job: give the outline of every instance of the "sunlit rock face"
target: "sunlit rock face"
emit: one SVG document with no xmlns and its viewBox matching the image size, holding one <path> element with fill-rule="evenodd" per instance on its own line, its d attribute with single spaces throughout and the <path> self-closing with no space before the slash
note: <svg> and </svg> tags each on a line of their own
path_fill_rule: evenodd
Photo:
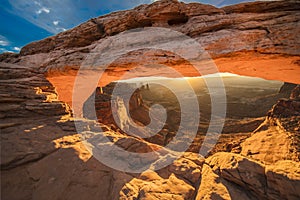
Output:
<svg viewBox="0 0 300 200">
<path fill-rule="evenodd" d="M 291 93 L 290 98 L 289 100 L 285 99 L 286 100 L 281 100 L 273 107 L 272 112 L 271 110 L 269 114 L 270 116 L 279 117 L 283 117 L 296 116 L 300 115 L 300 102 L 299 104 L 300 96 L 300 87 L 298 86 L 294 87 L 294 88 Z"/>
<path fill-rule="evenodd" d="M 237 154 L 227 153 L 217 153 L 206 160 L 206 162 L 203 167 L 202 175 L 202 179 L 196 199 L 198 200 L 207 198 L 212 199 L 218 198 L 223 199 L 296 199 L 300 197 L 297 191 L 300 187 L 299 167 L 299 163 L 286 160 L 280 161 L 272 165 L 265 166 L 259 162 Z M 287 177 L 293 177 L 296 178 L 292 181 Z"/>
<path fill-rule="evenodd" d="M 170 133 L 171 130 L 167 128 L 169 128 L 173 118 L 180 118 L 180 114 L 177 116 L 172 115 L 168 112 L 166 121 L 167 120 L 165 125 L 157 118 L 160 115 L 156 112 L 154 117 L 153 115 L 152 123 L 156 123 L 156 126 L 159 124 L 163 124 L 162 130 L 158 130 L 159 132 L 153 137 L 149 136 L 149 131 L 144 130 L 144 127 L 151 123 L 150 112 L 150 107 L 143 102 L 142 92 L 149 89 L 149 85 L 144 85 L 136 89 L 134 83 L 117 83 L 120 85 L 117 87 L 122 87 L 122 92 L 127 91 L 129 87 L 133 87 L 133 93 L 126 98 L 121 94 L 113 94 L 114 87 L 118 84 L 114 82 L 102 88 L 97 88 L 93 94 L 87 100 L 84 104 L 83 112 L 83 116 L 89 119 L 97 120 L 101 123 L 105 124 L 109 126 L 113 129 L 117 131 L 122 132 L 122 134 L 132 134 L 137 136 L 135 137 L 145 137 L 147 141 L 154 143 L 154 144 L 165 145 L 174 133 Z M 152 127 L 151 132 L 156 132 L 158 127 Z M 168 139 L 167 134 L 169 137 Z"/>
<path fill-rule="evenodd" d="M 88 100 L 85 103 L 83 111 L 83 116 L 92 120 L 94 116 L 92 111 L 96 111 L 96 119 L 103 123 L 110 124 L 115 124 L 121 126 L 129 126 L 134 123 L 130 121 L 129 114 L 135 113 L 140 116 L 133 115 L 133 119 L 137 120 L 144 125 L 149 124 L 150 120 L 148 114 L 149 109 L 144 105 L 143 100 L 141 94 L 139 90 L 135 90 L 133 94 L 127 99 L 121 98 L 115 94 L 113 95 L 112 93 L 116 83 L 112 83 L 102 88 L 98 87 Z M 123 83 L 122 86 L 125 89 L 132 86 L 129 84 Z M 113 113 L 117 113 L 116 114 L 114 119 Z"/>
<path fill-rule="evenodd" d="M 86 57 L 95 47 L 106 39 L 124 31 L 135 28 L 152 27 L 163 27 L 186 34 L 196 40 L 210 55 L 215 61 L 220 71 L 225 71 L 243 75 L 258 76 L 269 79 L 273 79 L 298 83 L 299 71 L 295 70 L 299 65 L 299 59 L 300 39 L 297 30 L 299 26 L 299 1 L 254 2 L 221 8 L 195 3 L 186 4 L 182 2 L 170 0 L 156 2 L 150 5 L 142 5 L 132 10 L 118 12 L 92 19 L 72 29 L 41 41 L 32 43 L 22 48 L 20 55 L 2 55 L 0 61 L 19 63 L 23 65 L 36 67 L 52 76 L 58 73 L 67 72 L 78 69 Z M 148 56 L 147 60 L 143 58 L 142 62 L 155 59 L 161 59 L 174 56 L 167 53 L 158 52 Z M 159 64 L 168 64 L 171 59 L 174 64 L 178 64 L 178 56 L 161 62 Z M 127 55 L 128 60 L 140 58 L 140 54 Z M 145 69 L 144 74 L 152 73 L 151 66 Z M 190 72 L 190 76 L 197 76 L 200 74 L 194 74 Z M 138 67 L 133 62 L 133 68 Z M 123 64 L 116 62 L 116 66 Z M 124 71 L 129 70 L 124 67 Z M 111 81 L 116 80 L 111 77 Z M 248 68 L 254 69 L 249 71 Z"/>
<path fill-rule="evenodd" d="M 187 79 L 166 79 L 161 77 L 143 78 L 133 79 L 126 81 L 114 82 L 104 87 L 98 87 L 92 95 L 87 100 L 84 105 L 83 116 L 89 119 L 97 120 L 102 123 L 123 134 L 135 134 L 136 137 L 147 136 L 144 140 L 156 144 L 164 146 L 170 142 L 177 133 L 180 126 L 184 127 L 188 130 L 192 122 L 187 114 L 194 111 L 188 110 L 182 110 L 177 98 L 174 94 L 183 96 L 185 101 L 194 96 L 198 99 L 197 105 L 200 109 L 200 123 L 191 125 L 197 127 L 197 135 L 188 151 L 198 153 L 209 126 L 211 115 L 211 98 L 205 81 L 212 81 L 218 76 L 223 76 L 223 80 L 227 93 L 227 101 L 226 105 L 227 109 L 225 124 L 222 131 L 223 134 L 219 140 L 217 145 L 212 152 L 225 151 L 231 151 L 240 152 L 239 141 L 247 138 L 252 131 L 256 130 L 259 125 L 264 121 L 264 117 L 270 108 L 281 98 L 288 98 L 292 90 L 297 85 L 273 81 L 269 81 L 257 78 L 239 76 L 232 74 L 225 73 L 225 74 L 216 74 L 206 78 L 198 77 Z M 151 122 L 150 115 L 150 107 L 157 104 L 162 105 L 166 111 L 167 117 L 165 121 L 159 119 L 160 113 L 156 111 L 152 116 L 152 119 L 157 125 L 145 131 L 145 127 Z M 173 85 L 174 90 L 171 91 L 162 85 Z M 191 122 L 186 124 L 181 123 L 183 119 Z M 186 90 L 188 86 L 193 87 L 192 91 Z M 115 93 L 116 87 L 122 93 Z M 149 133 L 156 133 L 155 136 L 149 136 Z M 129 95 L 126 96 L 127 90 Z"/>
<path fill-rule="evenodd" d="M 250 199 L 299 199 L 299 184 L 300 180 L 299 163 L 287 157 L 277 162 L 269 162 L 262 163 L 263 159 L 250 152 L 248 156 L 225 152 L 216 154 L 206 159 L 195 153 L 186 153 L 169 166 L 158 171 L 150 171 L 139 174 L 124 173 L 110 168 L 104 165 L 91 156 L 82 143 L 80 137 L 77 133 L 67 105 L 57 100 L 57 95 L 54 89 L 44 76 L 35 71 L 21 66 L 4 63 L 0 63 L 1 72 L 10 72 L 1 74 L 1 87 L 1 109 L 0 113 L 1 121 L 1 191 L 1 199 L 62 199 L 99 199 L 108 200 L 137 198 L 141 197 L 145 199 L 155 198 L 176 199 L 201 199 L 205 198 Z M 160 147 L 136 138 L 122 134 L 101 123 L 102 129 L 112 141 L 130 151 L 143 152 Z M 253 138 L 255 142 L 248 142 L 261 147 L 265 145 L 262 141 L 268 140 L 270 132 L 263 133 L 257 137 L 254 133 L 249 139 Z M 97 124 L 86 122 L 91 131 Z M 271 144 L 277 146 L 281 144 L 282 138 Z M 299 93 L 297 88 L 292 94 L 291 100 Z M 264 149 L 262 148 L 260 154 L 264 154 Z M 294 128 L 300 127 L 294 124 Z M 106 92 L 104 87 L 102 92 Z M 288 137 L 285 141 L 290 141 Z M 276 124 L 275 129 L 279 128 Z M 281 136 L 287 133 L 283 132 Z M 275 132 L 275 136 L 279 133 Z"/>
<path fill-rule="evenodd" d="M 241 153 L 255 159 L 268 164 L 277 162 L 284 159 L 293 160 L 299 162 L 300 158 L 299 133 L 300 112 L 299 111 L 299 85 L 295 86 L 291 93 L 290 98 L 284 98 L 279 100 L 270 110 L 264 122 L 257 128 L 252 136 L 244 141 L 241 145 L 242 149 Z M 282 88 L 286 88 L 284 85 Z"/>
<path fill-rule="evenodd" d="M 295 1 L 290 1 L 284 2 L 280 1 L 271 3 L 267 2 L 258 2 L 220 8 L 216 8 L 212 6 L 195 3 L 187 4 L 172 0 L 165 0 L 156 2 L 150 5 L 142 5 L 132 10 L 118 12 L 93 19 L 73 29 L 39 42 L 33 43 L 23 48 L 21 52 L 22 55 L 28 55 L 40 53 L 47 53 L 59 49 L 70 49 L 76 47 L 86 47 L 104 37 L 115 35 L 123 31 L 135 28 L 157 26 L 170 28 L 192 36 L 197 39 L 212 52 L 216 55 L 221 55 L 227 52 L 230 53 L 241 50 L 255 50 L 267 53 L 269 51 L 276 53 L 297 54 L 299 49 L 298 35 L 293 30 L 294 26 L 299 16 L 297 11 L 300 7 L 299 2 Z M 284 27 L 280 24 L 284 22 Z"/>
</svg>

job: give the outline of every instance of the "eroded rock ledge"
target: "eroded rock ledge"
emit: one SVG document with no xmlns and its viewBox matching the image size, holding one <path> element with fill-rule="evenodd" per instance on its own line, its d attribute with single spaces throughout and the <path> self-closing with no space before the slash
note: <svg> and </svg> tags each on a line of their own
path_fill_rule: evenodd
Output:
<svg viewBox="0 0 300 200">
<path fill-rule="evenodd" d="M 156 172 L 147 172 L 140 174 L 131 174 L 117 171 L 105 166 L 91 156 L 81 142 L 81 138 L 77 133 L 67 105 L 57 100 L 57 96 L 54 89 L 45 78 L 34 70 L 11 64 L 1 63 L 1 152 L 1 162 L 2 194 L 1 199 L 70 199 L 190 199 L 216 198 L 235 199 L 242 197 L 246 199 L 299 199 L 300 180 L 299 163 L 295 158 L 282 158 L 278 161 L 272 160 L 266 160 L 262 157 L 248 158 L 253 154 L 242 155 L 231 153 L 218 153 L 205 160 L 194 153 L 186 153 L 171 165 Z M 110 138 L 114 143 L 129 151 L 143 152 L 159 148 L 157 145 L 116 132 L 102 123 L 103 134 Z M 96 123 L 91 121 L 82 121 L 93 130 Z M 259 138 L 265 138 L 269 137 L 270 132 L 266 132 Z M 272 124 L 271 128 L 278 130 L 278 124 Z M 292 96 L 293 100 L 298 93 L 296 89 Z M 281 149 L 277 154 L 284 153 L 285 149 Z M 259 145 L 260 141 L 256 139 L 256 144 Z M 284 135 L 290 132 L 280 132 Z M 133 168 L 139 165 L 133 163 Z M 275 142 L 274 146 L 281 145 Z M 252 137 L 254 137 L 259 133 L 255 133 Z M 9 75 L 5 72 L 10 71 Z"/>
<path fill-rule="evenodd" d="M 216 55 L 235 52 L 241 50 L 256 50 L 262 53 L 275 53 L 292 54 L 297 55 L 299 50 L 299 35 L 293 31 L 295 24 L 299 23 L 299 13 L 300 5 L 299 1 L 258 2 L 229 6 L 222 8 L 216 8 L 212 6 L 195 3 L 186 4 L 175 0 L 164 0 L 148 5 L 142 5 L 132 10 L 118 12 L 92 19 L 85 23 L 73 29 L 39 42 L 32 43 L 22 48 L 21 55 L 30 55 L 40 53 L 48 53 L 54 50 L 63 49 L 71 49 L 75 47 L 85 47 L 105 37 L 114 35 L 129 29 L 154 26 L 167 27 L 179 31 L 198 39 L 212 52 Z M 228 37 L 236 38 L 237 42 L 232 39 Z"/>
<path fill-rule="evenodd" d="M 65 103 L 58 101 L 56 91 L 43 75 L 39 75 L 36 71 L 16 65 L 0 63 L 1 81 L 1 127 L 1 195 L 1 199 L 89 199 L 130 199 L 154 196 L 164 198 L 177 197 L 181 199 L 190 199 L 195 196 L 201 172 L 201 167 L 204 160 L 196 154 L 186 153 L 178 160 L 171 165 L 157 172 L 147 172 L 140 174 L 131 174 L 118 171 L 105 166 L 92 157 L 81 142 L 81 138 L 77 133 L 69 108 Z M 123 135 L 111 129 L 104 124 L 100 124 L 104 134 L 121 147 L 129 151 L 143 152 L 160 147 L 138 139 Z M 91 121 L 81 121 L 92 130 L 98 125 Z M 140 163 L 132 163 L 133 167 Z M 7 70 L 11 73 L 6 74 Z"/>
<path fill-rule="evenodd" d="M 298 34 L 300 17 L 299 12 L 300 2 L 294 1 L 254 2 L 218 8 L 212 6 L 195 3 L 187 4 L 173 0 L 162 0 L 149 5 L 142 5 L 132 10 L 117 12 L 90 20 L 72 29 L 41 41 L 34 42 L 23 47 L 19 55 L 4 54 L 0 57 L 0 61 L 16 63 L 23 66 L 34 66 L 42 72 L 52 76 L 58 73 L 68 72 L 79 69 L 84 59 L 95 47 L 106 39 L 124 31 L 135 28 L 152 27 L 163 27 L 183 33 L 195 39 L 213 58 L 220 71 L 231 72 L 244 75 L 257 76 L 264 78 L 299 83 L 299 59 L 300 39 Z M 158 52 L 148 56 L 147 60 L 159 59 L 161 64 L 167 64 L 171 61 L 176 64 L 179 58 L 166 53 Z M 141 54 L 131 54 L 126 57 L 131 63 L 131 69 L 141 63 Z M 121 60 L 114 63 L 116 68 L 125 63 Z M 144 70 L 144 74 L 148 75 L 152 71 L 151 67 Z M 108 77 L 112 82 L 114 77 Z M 125 67 L 124 72 L 129 71 Z M 111 73 L 116 73 L 113 69 Z"/>
</svg>

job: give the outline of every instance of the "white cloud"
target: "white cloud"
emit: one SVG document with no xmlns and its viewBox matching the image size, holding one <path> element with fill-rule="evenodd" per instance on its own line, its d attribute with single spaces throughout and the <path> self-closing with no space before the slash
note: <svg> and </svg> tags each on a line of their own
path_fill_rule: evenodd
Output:
<svg viewBox="0 0 300 200">
<path fill-rule="evenodd" d="M 10 42 L 6 39 L 7 38 L 1 35 L 0 36 L 0 46 L 9 46 Z"/>
<path fill-rule="evenodd" d="M 0 53 L 9 52 L 10 53 L 14 53 L 14 52 L 9 50 L 5 48 L 0 48 Z"/>
<path fill-rule="evenodd" d="M 1 40 L 0 41 L 0 46 L 8 46 L 9 44 L 7 41 Z"/>
<path fill-rule="evenodd" d="M 60 32 L 66 31 L 67 29 L 60 27 L 61 28 L 56 28 L 57 31 Z"/>
<path fill-rule="evenodd" d="M 11 8 L 6 10 L 12 14 L 16 14 L 33 24 L 48 31 L 48 32 L 56 34 L 57 33 L 65 30 L 64 27 L 74 26 L 82 22 L 78 13 L 80 10 L 74 0 L 50 0 L 52 1 L 46 0 L 9 0 L 10 5 L 11 3 Z"/>
<path fill-rule="evenodd" d="M 40 14 L 43 13 L 43 12 L 48 14 L 49 12 L 50 14 L 50 9 L 45 7 L 43 7 L 39 9 L 36 13 L 36 14 Z"/>
<path fill-rule="evenodd" d="M 22 50 L 18 47 L 14 47 L 13 50 L 18 51 Z"/>
<path fill-rule="evenodd" d="M 36 1 L 34 1 L 34 5 L 35 4 L 39 6 L 41 6 L 40 2 Z"/>
</svg>

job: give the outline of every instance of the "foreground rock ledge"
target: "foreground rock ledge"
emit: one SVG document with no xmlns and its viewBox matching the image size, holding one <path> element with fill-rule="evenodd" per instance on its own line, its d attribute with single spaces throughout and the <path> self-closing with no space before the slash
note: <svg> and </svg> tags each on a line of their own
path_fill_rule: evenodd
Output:
<svg viewBox="0 0 300 200">
<path fill-rule="evenodd" d="M 283 160 L 270 164 L 266 164 L 238 154 L 228 153 L 217 153 L 206 160 L 193 153 L 186 153 L 170 166 L 156 172 L 147 172 L 140 174 L 129 174 L 108 168 L 92 157 L 82 144 L 80 138 L 77 134 L 67 105 L 57 100 L 57 96 L 54 89 L 44 77 L 33 70 L 12 64 L 1 63 L 1 71 L 10 71 L 9 76 L 1 74 L 1 88 L 1 159 L 2 199 L 64 199 L 195 199 L 208 199 L 213 198 L 236 199 L 243 197 L 243 199 L 299 199 L 300 179 L 299 162 L 291 160 Z M 117 143 L 130 138 L 112 130 L 107 125 L 101 125 L 106 134 Z M 134 143 L 136 147 L 141 146 L 152 149 L 156 146 L 145 141 L 132 138 L 131 142 L 121 142 L 125 149 L 129 148 Z M 87 122 L 93 131 L 93 123 Z"/>
</svg>

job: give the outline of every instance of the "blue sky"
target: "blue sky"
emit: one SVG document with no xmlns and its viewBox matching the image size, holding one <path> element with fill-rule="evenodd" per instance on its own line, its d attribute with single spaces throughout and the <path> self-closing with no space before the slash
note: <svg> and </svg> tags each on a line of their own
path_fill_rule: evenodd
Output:
<svg viewBox="0 0 300 200">
<path fill-rule="evenodd" d="M 71 28 L 91 18 L 106 14 L 114 11 L 130 9 L 139 5 L 152 2 L 155 0 L 112 0 L 108 1 L 104 0 L 1 0 L 0 11 L 0 53 L 9 51 L 14 52 L 18 52 L 21 47 L 33 41 L 39 40 Z M 247 1 L 248 0 L 184 0 L 184 2 L 200 2 L 214 5 L 220 7 L 226 5 L 234 4 Z"/>
</svg>

